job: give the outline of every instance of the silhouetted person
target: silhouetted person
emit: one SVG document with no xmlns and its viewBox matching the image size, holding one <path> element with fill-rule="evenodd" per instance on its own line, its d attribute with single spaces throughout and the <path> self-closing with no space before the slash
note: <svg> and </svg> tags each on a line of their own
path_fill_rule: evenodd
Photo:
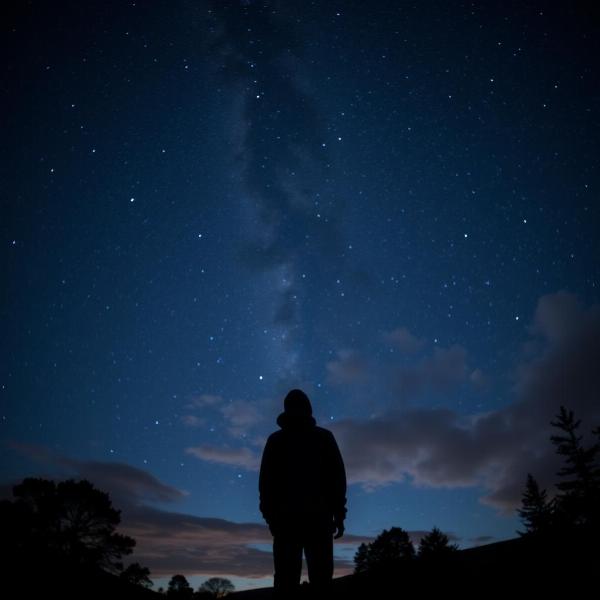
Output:
<svg viewBox="0 0 600 600">
<path fill-rule="evenodd" d="M 344 464 L 333 434 L 328 430 L 317 426 L 313 416 L 310 400 L 304 392 L 294 388 L 284 399 L 284 412 L 277 417 L 277 423 L 281 429 L 271 434 L 267 440 L 263 453 L 259 477 L 260 509 L 273 536 L 274 580 L 275 592 L 282 597 L 288 597 L 300 584 L 303 550 L 306 558 L 309 581 L 314 589 L 322 592 L 327 590 L 333 577 L 333 533 L 336 539 L 343 535 L 346 512 L 346 478 Z"/>
</svg>

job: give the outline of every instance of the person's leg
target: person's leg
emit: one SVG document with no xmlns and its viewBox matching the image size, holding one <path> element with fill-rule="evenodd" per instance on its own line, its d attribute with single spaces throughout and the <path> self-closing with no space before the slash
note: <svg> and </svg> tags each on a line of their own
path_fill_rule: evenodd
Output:
<svg viewBox="0 0 600 600">
<path fill-rule="evenodd" d="M 302 565 L 302 542 L 298 532 L 291 529 L 283 529 L 276 533 L 273 539 L 274 581 L 274 587 L 277 597 L 288 598 L 299 587 Z"/>
<path fill-rule="evenodd" d="M 331 522 L 314 526 L 306 533 L 304 550 L 306 559 L 309 580 L 312 588 L 318 594 L 322 594 L 324 598 L 327 594 L 331 585 L 334 567 L 333 562 L 333 544 L 332 529 Z"/>
</svg>

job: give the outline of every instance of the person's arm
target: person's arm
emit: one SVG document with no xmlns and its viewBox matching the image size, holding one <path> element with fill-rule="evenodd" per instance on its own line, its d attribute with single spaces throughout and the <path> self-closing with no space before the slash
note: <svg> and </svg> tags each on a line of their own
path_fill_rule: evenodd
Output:
<svg viewBox="0 0 600 600">
<path fill-rule="evenodd" d="M 344 532 L 344 521 L 347 513 L 346 504 L 346 496 L 347 486 L 345 468 L 343 460 L 338 446 L 334 436 L 331 433 L 331 471 L 332 493 L 334 523 L 336 530 L 335 539 L 340 538 Z"/>
<path fill-rule="evenodd" d="M 274 516 L 273 497 L 274 463 L 275 456 L 272 438 L 269 436 L 264 448 L 260 467 L 259 480 L 259 508 L 265 520 L 269 525 Z"/>
</svg>

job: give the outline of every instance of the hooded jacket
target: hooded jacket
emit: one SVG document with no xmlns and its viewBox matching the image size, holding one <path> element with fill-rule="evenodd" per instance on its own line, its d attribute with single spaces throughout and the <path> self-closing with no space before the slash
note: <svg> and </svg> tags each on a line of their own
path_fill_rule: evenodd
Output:
<svg viewBox="0 0 600 600">
<path fill-rule="evenodd" d="M 277 420 L 280 430 L 269 435 L 263 451 L 259 477 L 260 510 L 267 523 L 298 522 L 316 520 L 343 521 L 346 514 L 346 477 L 344 463 L 332 432 L 317 425 L 311 410 L 298 410 L 286 405 L 287 410 L 278 416 Z"/>
</svg>

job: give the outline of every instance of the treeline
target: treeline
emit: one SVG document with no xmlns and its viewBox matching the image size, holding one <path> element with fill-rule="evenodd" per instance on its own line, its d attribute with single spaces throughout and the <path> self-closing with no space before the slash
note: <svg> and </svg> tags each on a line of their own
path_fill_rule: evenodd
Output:
<svg viewBox="0 0 600 600">
<path fill-rule="evenodd" d="M 187 580 L 183 575 L 178 574 L 173 576 L 169 582 L 167 590 L 159 587 L 158 592 L 165 594 L 169 598 L 184 600 L 202 600 L 212 598 L 222 598 L 235 590 L 234 586 L 228 578 L 214 577 L 205 581 L 195 592 Z"/>
<path fill-rule="evenodd" d="M 458 545 L 450 543 L 449 537 L 435 526 L 429 533 L 422 537 L 417 550 L 415 548 L 407 532 L 400 527 L 393 527 L 388 530 L 384 530 L 369 544 L 361 543 L 354 557 L 355 573 L 367 573 L 380 570 L 388 571 L 401 564 L 417 559 L 424 561 L 441 561 L 458 551 Z"/>
</svg>

